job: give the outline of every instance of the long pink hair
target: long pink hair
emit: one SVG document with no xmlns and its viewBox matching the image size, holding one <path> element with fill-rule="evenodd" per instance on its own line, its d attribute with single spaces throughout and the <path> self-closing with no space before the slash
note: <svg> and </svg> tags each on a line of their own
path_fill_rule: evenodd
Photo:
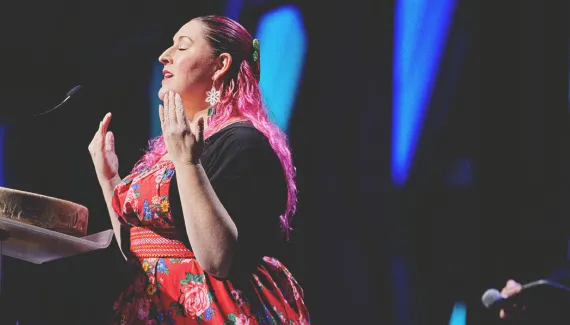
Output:
<svg viewBox="0 0 570 325">
<path fill-rule="evenodd" d="M 293 164 L 291 151 L 285 134 L 269 119 L 259 86 L 260 74 L 260 59 L 254 60 L 253 55 L 253 38 L 242 25 L 231 19 L 221 16 L 210 15 L 195 18 L 204 24 L 205 35 L 216 57 L 223 53 L 229 53 L 232 57 L 232 64 L 218 86 L 221 94 L 219 103 L 215 106 L 216 114 L 210 117 L 205 135 L 206 139 L 220 129 L 229 119 L 237 117 L 243 118 L 251 122 L 255 128 L 265 135 L 281 162 L 286 180 L 288 193 L 286 209 L 280 217 L 282 228 L 288 240 L 290 238 L 291 218 L 295 211 L 297 200 L 297 193 L 295 181 L 295 168 Z M 132 170 L 136 172 L 151 166 L 167 153 L 163 137 L 160 136 L 149 141 L 149 148 Z"/>
</svg>

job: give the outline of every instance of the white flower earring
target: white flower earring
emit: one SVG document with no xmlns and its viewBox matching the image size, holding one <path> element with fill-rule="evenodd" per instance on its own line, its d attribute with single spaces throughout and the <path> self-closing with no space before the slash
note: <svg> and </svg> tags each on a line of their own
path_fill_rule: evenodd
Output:
<svg viewBox="0 0 570 325">
<path fill-rule="evenodd" d="M 207 92 L 207 97 L 205 101 L 209 103 L 211 107 L 215 107 L 213 106 L 218 103 L 220 100 L 221 95 L 219 90 L 216 89 L 214 85 L 213 84 L 211 90 Z"/>
</svg>

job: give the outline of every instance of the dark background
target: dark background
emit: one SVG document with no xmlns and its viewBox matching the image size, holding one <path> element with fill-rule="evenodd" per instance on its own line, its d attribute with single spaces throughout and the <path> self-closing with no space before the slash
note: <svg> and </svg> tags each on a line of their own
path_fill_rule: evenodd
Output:
<svg viewBox="0 0 570 325">
<path fill-rule="evenodd" d="M 564 263 L 570 227 L 568 181 L 568 7 L 562 2 L 517 1 L 503 2 L 459 1 L 407 187 L 395 190 L 390 177 L 393 25 L 394 2 L 354 0 L 349 3 L 246 0 L 239 21 L 253 33 L 259 18 L 267 10 L 286 3 L 296 4 L 303 14 L 309 45 L 301 84 L 289 132 L 298 172 L 299 206 L 295 221 L 296 232 L 287 250 L 278 253 L 304 288 L 313 324 L 446 324 L 455 301 L 465 301 L 469 324 L 487 324 L 493 317 L 482 310 L 480 295 L 489 287 L 501 288 L 509 277 L 525 282 L 542 277 Z M 114 112 L 111 127 L 115 134 L 121 175 L 125 175 L 140 156 L 149 137 L 148 85 L 153 63 L 179 27 L 190 18 L 205 13 L 223 13 L 226 1 L 57 1 L 13 2 L 0 10 L 0 58 L 3 63 L 0 99 L 2 117 L 20 118 L 20 122 L 5 128 L 5 186 L 71 200 L 90 208 L 89 234 L 110 228 L 109 220 L 86 147 L 106 112 Z M 115 244 L 106 250 L 36 266 L 7 257 L 0 303 L 0 324 L 78 324 L 103 324 L 122 279 L 120 254 Z M 33 119 L 23 117 L 56 105 L 73 85 L 85 85 L 83 97 L 44 117 Z M 472 171 L 472 183 L 456 183 L 454 173 L 462 168 Z"/>
</svg>

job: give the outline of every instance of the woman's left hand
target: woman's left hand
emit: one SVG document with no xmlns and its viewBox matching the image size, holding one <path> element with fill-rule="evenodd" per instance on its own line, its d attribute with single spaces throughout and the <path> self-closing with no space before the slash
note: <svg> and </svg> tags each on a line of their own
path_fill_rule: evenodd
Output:
<svg viewBox="0 0 570 325">
<path fill-rule="evenodd" d="M 159 113 L 163 135 L 169 159 L 176 164 L 180 163 L 187 164 L 198 164 L 204 147 L 204 122 L 203 118 L 198 119 L 197 125 L 193 130 L 184 110 L 180 95 L 170 91 L 164 96 L 163 105 L 159 105 Z"/>
</svg>

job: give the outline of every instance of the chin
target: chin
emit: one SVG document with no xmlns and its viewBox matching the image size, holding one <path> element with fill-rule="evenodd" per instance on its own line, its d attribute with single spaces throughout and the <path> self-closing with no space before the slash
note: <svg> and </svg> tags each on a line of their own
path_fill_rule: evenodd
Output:
<svg viewBox="0 0 570 325">
<path fill-rule="evenodd" d="M 164 97 L 170 91 L 172 91 L 181 95 L 183 95 L 177 89 L 172 87 L 168 87 L 163 85 L 159 90 L 157 94 L 158 97 L 162 102 Z"/>
<path fill-rule="evenodd" d="M 166 87 L 161 87 L 158 92 L 157 95 L 159 99 L 160 100 L 162 101 L 165 95 L 168 93 L 169 89 L 165 88 Z"/>
</svg>

